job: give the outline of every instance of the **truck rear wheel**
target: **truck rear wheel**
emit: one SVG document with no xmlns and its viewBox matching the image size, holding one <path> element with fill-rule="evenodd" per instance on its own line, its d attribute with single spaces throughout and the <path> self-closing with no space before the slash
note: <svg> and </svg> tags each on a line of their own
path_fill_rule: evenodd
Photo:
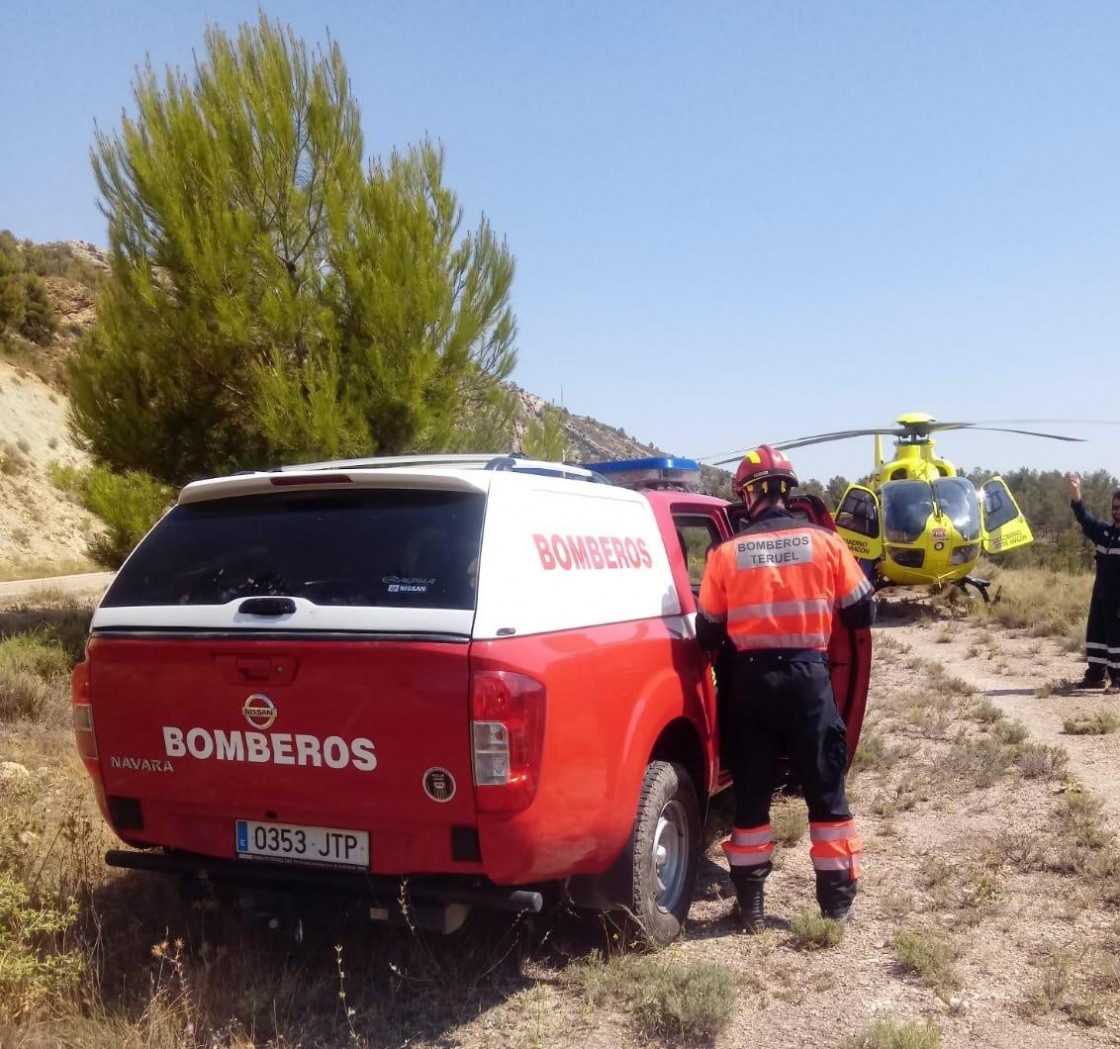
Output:
<svg viewBox="0 0 1120 1049">
<path fill-rule="evenodd" d="M 679 935 L 690 907 L 701 845 L 700 813 L 695 787 L 685 768 L 675 763 L 654 760 L 647 767 L 640 796 L 632 843 L 633 894 L 631 911 L 644 939 L 652 945 L 665 946 Z"/>
</svg>

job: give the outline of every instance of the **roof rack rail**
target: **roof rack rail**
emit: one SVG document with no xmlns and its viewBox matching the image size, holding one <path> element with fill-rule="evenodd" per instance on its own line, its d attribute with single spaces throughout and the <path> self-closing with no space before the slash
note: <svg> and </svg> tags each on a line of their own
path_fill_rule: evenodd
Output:
<svg viewBox="0 0 1120 1049">
<path fill-rule="evenodd" d="M 288 464 L 275 467 L 275 471 L 283 472 L 292 471 L 310 471 L 334 469 L 367 469 L 418 466 L 444 466 L 464 468 L 480 468 L 495 457 L 495 453 L 433 453 L 431 454 L 411 454 L 391 456 L 374 456 L 306 463 Z"/>
<path fill-rule="evenodd" d="M 579 464 L 528 459 L 519 453 L 513 453 L 506 456 L 495 457 L 482 468 L 492 471 L 508 471 L 588 481 L 595 483 L 609 483 L 605 478 L 586 467 Z"/>
<path fill-rule="evenodd" d="M 446 453 L 418 454 L 333 460 L 313 463 L 284 465 L 274 469 L 278 472 L 392 468 L 397 467 L 412 467 L 416 468 L 441 467 L 460 469 L 478 469 L 494 471 L 507 471 L 573 479 L 599 483 L 609 483 L 602 477 L 583 465 L 530 459 L 520 453 L 512 452 L 507 454 L 485 453 Z"/>
</svg>

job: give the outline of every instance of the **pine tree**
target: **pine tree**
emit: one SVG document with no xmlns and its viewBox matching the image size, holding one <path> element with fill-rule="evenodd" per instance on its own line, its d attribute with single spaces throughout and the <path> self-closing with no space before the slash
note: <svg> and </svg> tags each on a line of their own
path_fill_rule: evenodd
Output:
<svg viewBox="0 0 1120 1049">
<path fill-rule="evenodd" d="M 443 180 L 443 150 L 426 141 L 365 168 L 359 112 L 337 44 L 311 53 L 301 40 L 263 15 L 255 26 L 242 26 L 235 41 L 211 26 L 192 78 L 170 70 L 162 78 L 148 65 L 134 84 L 136 111 L 114 136 L 98 130 L 92 161 L 109 230 L 111 274 L 98 305 L 98 323 L 71 367 L 71 427 L 96 460 L 118 471 L 140 470 L 174 486 L 203 475 L 292 461 L 447 448 L 470 432 L 475 412 L 502 420 L 499 383 L 514 367 L 516 326 L 509 302 L 514 260 L 484 219 L 473 233 L 461 234 L 461 206 Z"/>
</svg>

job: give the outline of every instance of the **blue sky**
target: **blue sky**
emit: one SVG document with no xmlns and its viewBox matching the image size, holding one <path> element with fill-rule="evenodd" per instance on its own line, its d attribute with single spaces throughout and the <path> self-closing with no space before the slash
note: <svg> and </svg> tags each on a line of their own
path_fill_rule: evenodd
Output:
<svg viewBox="0 0 1120 1049">
<path fill-rule="evenodd" d="M 335 39 L 347 62 L 371 157 L 431 136 L 446 147 L 446 180 L 458 193 L 470 227 L 483 212 L 517 257 L 518 383 L 529 391 L 680 455 L 707 456 L 816 432 L 889 424 L 903 412 L 924 411 L 944 420 L 1120 419 L 1114 404 L 1120 381 L 1120 4 L 1112 2 L 807 2 L 663 3 L 659 2 L 324 1 L 260 5 L 311 43 Z M 107 239 L 88 159 L 95 121 L 107 131 L 118 128 L 138 63 L 189 68 L 209 20 L 231 32 L 257 16 L 258 4 L 228 0 L 191 4 L 5 1 L 0 47 L 0 226 L 33 241 Z M 1120 470 L 1120 427 L 1068 422 L 1040 428 L 1086 437 L 1082 445 L 993 434 L 945 434 L 936 447 L 960 468 Z M 803 477 L 857 476 L 869 469 L 873 446 L 869 438 L 800 450 L 793 458 Z"/>
</svg>

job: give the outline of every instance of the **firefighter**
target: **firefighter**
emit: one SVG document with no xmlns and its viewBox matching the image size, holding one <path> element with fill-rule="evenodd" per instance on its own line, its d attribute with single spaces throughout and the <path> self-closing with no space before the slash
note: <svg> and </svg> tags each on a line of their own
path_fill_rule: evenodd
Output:
<svg viewBox="0 0 1120 1049">
<path fill-rule="evenodd" d="M 772 840 L 769 812 L 780 759 L 787 756 L 802 787 L 808 810 L 817 900 L 823 917 L 846 921 L 856 893 L 861 847 L 845 794 L 846 729 L 835 704 L 826 653 L 835 613 L 847 627 L 868 627 L 874 619 L 873 588 L 842 540 L 834 532 L 793 517 L 787 506 L 789 491 L 798 484 L 792 465 L 782 452 L 765 445 L 746 453 L 737 470 L 733 487 L 748 509 L 748 526 L 713 552 L 704 573 L 698 602 L 697 635 L 702 647 L 713 652 L 727 637 L 735 649 L 728 708 L 730 752 L 727 759 L 734 785 L 736 808 L 733 832 L 723 845 L 735 889 L 740 925 L 748 934 L 763 931 L 765 880 L 771 870 Z"/>
<path fill-rule="evenodd" d="M 1087 667 L 1084 678 L 1077 687 L 1091 689 L 1103 689 L 1120 687 L 1120 489 L 1113 493 L 1111 503 L 1111 523 L 1092 516 L 1083 506 L 1080 474 L 1074 473 L 1068 476 L 1072 511 L 1085 536 L 1095 545 L 1096 572 L 1087 619 L 1085 648 Z"/>
</svg>

